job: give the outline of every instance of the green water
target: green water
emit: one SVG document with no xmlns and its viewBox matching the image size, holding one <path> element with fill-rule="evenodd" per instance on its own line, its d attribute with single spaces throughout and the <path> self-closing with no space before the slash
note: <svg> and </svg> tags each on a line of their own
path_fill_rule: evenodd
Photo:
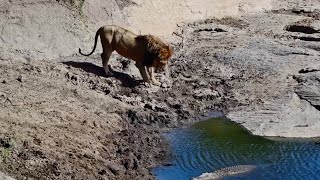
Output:
<svg viewBox="0 0 320 180">
<path fill-rule="evenodd" d="M 200 175 L 205 172 L 211 172 L 225 167 L 237 165 L 257 165 L 256 169 L 247 173 L 233 176 L 225 177 L 224 179 L 290 179 L 320 180 L 320 146 L 309 140 L 297 139 L 286 139 L 272 140 L 262 137 L 253 135 L 239 125 L 230 121 L 224 117 L 214 118 L 194 124 L 193 128 L 183 129 L 177 129 L 165 135 L 170 142 L 172 154 L 171 158 L 172 166 L 158 167 L 152 171 L 158 180 L 185 179 L 189 179 Z"/>
</svg>

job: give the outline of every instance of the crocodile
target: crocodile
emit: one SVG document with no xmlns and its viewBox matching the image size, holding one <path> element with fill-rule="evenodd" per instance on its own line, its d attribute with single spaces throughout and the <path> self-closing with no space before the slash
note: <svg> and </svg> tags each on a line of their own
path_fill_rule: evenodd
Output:
<svg viewBox="0 0 320 180">
<path fill-rule="evenodd" d="M 237 166 L 232 166 L 220 169 L 210 173 L 204 173 L 197 177 L 191 179 L 193 180 L 217 180 L 222 178 L 228 176 L 245 173 L 249 172 L 255 169 L 258 166 L 252 165 L 235 165 Z"/>
</svg>

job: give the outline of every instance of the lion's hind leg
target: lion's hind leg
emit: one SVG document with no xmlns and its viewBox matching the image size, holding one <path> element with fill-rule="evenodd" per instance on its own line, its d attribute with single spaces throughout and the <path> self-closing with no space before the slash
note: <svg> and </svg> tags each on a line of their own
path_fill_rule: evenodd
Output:
<svg viewBox="0 0 320 180">
<path fill-rule="evenodd" d="M 113 76 L 113 74 L 110 69 L 108 65 L 109 60 L 112 53 L 112 51 L 111 51 L 107 50 L 109 51 L 104 51 L 101 55 L 103 67 L 106 74 L 106 76 Z"/>
</svg>

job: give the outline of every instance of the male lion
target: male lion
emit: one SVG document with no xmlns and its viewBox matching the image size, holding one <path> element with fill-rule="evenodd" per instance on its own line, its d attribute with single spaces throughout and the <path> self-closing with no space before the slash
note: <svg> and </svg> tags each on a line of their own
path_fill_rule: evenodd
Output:
<svg viewBox="0 0 320 180">
<path fill-rule="evenodd" d="M 122 56 L 136 61 L 136 66 L 139 70 L 144 82 L 147 83 L 152 83 L 159 86 L 161 83 L 155 79 L 154 74 L 155 70 L 164 70 L 168 63 L 169 58 L 172 56 L 173 52 L 172 48 L 168 45 L 163 42 L 159 38 L 152 35 L 137 35 L 130 31 L 120 27 L 112 25 L 108 25 L 100 27 L 95 36 L 95 41 L 93 49 L 89 54 L 83 54 L 79 47 L 79 52 L 81 55 L 88 56 L 94 52 L 96 48 L 98 36 L 100 36 L 103 52 L 101 55 L 103 67 L 107 76 L 112 76 L 112 72 L 110 70 L 108 66 L 108 62 L 112 52 L 115 51 Z"/>
</svg>

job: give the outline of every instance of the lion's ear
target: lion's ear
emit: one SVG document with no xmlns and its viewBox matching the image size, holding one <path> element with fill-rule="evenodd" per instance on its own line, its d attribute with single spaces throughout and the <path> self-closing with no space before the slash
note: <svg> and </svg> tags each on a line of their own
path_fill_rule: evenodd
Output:
<svg viewBox="0 0 320 180">
<path fill-rule="evenodd" d="M 146 36 L 144 35 L 139 35 L 134 38 L 137 40 L 142 40 L 146 41 Z"/>
<path fill-rule="evenodd" d="M 166 57 L 170 58 L 173 54 L 173 50 L 169 45 L 167 46 L 168 56 Z"/>
</svg>

